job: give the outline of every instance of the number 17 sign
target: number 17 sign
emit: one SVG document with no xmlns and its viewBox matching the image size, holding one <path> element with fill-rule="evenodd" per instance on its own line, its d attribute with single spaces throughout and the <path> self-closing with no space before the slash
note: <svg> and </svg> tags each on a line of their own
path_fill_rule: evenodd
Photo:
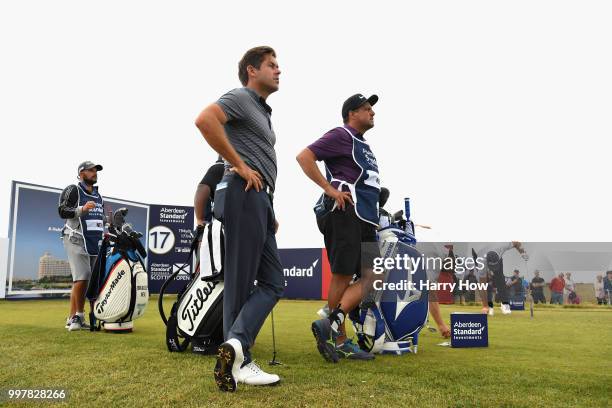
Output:
<svg viewBox="0 0 612 408">
<path fill-rule="evenodd" d="M 175 265 L 184 265 L 187 261 L 191 244 L 194 224 L 194 212 L 193 207 L 163 205 L 151 205 L 149 213 L 149 225 L 148 238 L 149 254 L 147 258 L 149 277 L 149 289 L 151 293 L 157 293 L 162 285 L 174 271 Z M 176 293 L 185 284 L 185 280 L 179 280 L 167 287 L 167 293 Z"/>
</svg>

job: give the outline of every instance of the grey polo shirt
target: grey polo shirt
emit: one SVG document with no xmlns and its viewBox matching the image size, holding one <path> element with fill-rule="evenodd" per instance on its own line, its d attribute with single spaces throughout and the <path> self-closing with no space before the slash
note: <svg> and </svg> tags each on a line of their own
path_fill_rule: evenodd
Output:
<svg viewBox="0 0 612 408">
<path fill-rule="evenodd" d="M 266 183 L 274 190 L 277 174 L 277 160 L 274 148 L 276 137 L 272 127 L 271 118 L 272 109 L 261 96 L 251 89 L 244 87 L 231 90 L 220 98 L 216 103 L 221 107 L 227 118 L 225 129 L 229 141 L 243 161 L 262 175 Z"/>
</svg>

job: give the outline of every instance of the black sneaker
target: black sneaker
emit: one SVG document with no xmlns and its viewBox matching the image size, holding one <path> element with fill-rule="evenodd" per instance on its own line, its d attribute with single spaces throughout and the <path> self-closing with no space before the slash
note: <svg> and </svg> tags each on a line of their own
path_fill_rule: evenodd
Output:
<svg viewBox="0 0 612 408">
<path fill-rule="evenodd" d="M 336 335 L 334 335 L 329 319 L 325 318 L 323 319 L 317 320 L 312 323 L 311 328 L 316 341 L 318 351 L 326 361 L 337 363 L 339 359 L 338 355 L 336 352 L 335 341 Z"/>
<path fill-rule="evenodd" d="M 364 351 L 357 345 L 353 343 L 351 339 L 347 339 L 343 344 L 336 346 L 336 351 L 339 357 L 342 358 L 358 360 L 372 360 L 375 358 L 374 354 L 369 353 Z"/>
</svg>

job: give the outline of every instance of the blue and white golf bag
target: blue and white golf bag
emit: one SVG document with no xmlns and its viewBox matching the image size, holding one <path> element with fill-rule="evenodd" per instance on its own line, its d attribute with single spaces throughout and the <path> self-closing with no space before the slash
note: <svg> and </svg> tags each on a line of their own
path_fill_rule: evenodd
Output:
<svg viewBox="0 0 612 408">
<path fill-rule="evenodd" d="M 428 292 L 426 287 L 422 288 L 420 284 L 427 281 L 426 270 L 421 261 L 416 269 L 411 268 L 387 269 L 380 275 L 383 284 L 394 284 L 394 290 L 385 289 L 378 284 L 378 289 L 370 299 L 365 301 L 350 314 L 360 347 L 364 350 L 374 353 L 398 355 L 417 352 L 419 332 L 427 322 L 428 308 Z M 389 226 L 378 231 L 378 241 L 381 258 L 395 258 L 398 254 L 402 257 L 405 255 L 416 260 L 422 256 L 415 246 L 414 224 L 410 220 L 409 201 L 406 197 L 405 202 L 406 219 L 403 219 L 401 211 L 391 217 Z"/>
<path fill-rule="evenodd" d="M 114 213 L 112 221 L 108 227 L 108 232 L 103 238 L 98 258 L 94 267 L 87 291 L 87 297 L 90 302 L 90 331 L 96 331 L 102 328 L 106 331 L 115 332 L 131 332 L 133 328 L 133 321 L 143 315 L 147 305 L 149 296 L 148 287 L 148 279 L 144 262 L 146 251 L 140 240 L 142 234 L 132 230 L 132 226 L 124 221 L 128 209 L 122 208 Z"/>
</svg>

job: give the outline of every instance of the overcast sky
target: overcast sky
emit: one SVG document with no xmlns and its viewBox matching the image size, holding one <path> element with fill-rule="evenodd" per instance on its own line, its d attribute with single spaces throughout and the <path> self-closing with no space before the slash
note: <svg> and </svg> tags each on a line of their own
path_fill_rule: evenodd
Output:
<svg viewBox="0 0 612 408">
<path fill-rule="evenodd" d="M 382 185 L 391 188 L 390 211 L 401 209 L 403 196 L 412 197 L 414 222 L 433 225 L 433 231 L 421 231 L 420 238 L 471 241 L 610 241 L 612 226 L 610 211 L 610 139 L 612 132 L 612 3 L 608 1 L 456 1 L 380 3 L 372 2 L 290 2 L 30 1 L 3 1 L 0 6 L 0 236 L 7 236 L 11 179 L 62 188 L 75 181 L 77 163 L 86 160 L 98 161 L 105 167 L 99 178 L 102 194 L 145 203 L 191 205 L 195 186 L 216 156 L 203 140 L 193 123 L 200 110 L 230 89 L 238 87 L 237 62 L 249 47 L 266 44 L 275 48 L 282 71 L 280 91 L 269 98 L 276 134 L 279 171 L 275 207 L 281 228 L 278 235 L 279 247 L 319 247 L 323 241 L 316 227 L 312 207 L 321 191 L 302 174 L 294 156 L 304 147 L 341 122 L 340 104 L 353 93 L 379 94 L 375 127 L 366 134 L 379 161 Z"/>
</svg>

